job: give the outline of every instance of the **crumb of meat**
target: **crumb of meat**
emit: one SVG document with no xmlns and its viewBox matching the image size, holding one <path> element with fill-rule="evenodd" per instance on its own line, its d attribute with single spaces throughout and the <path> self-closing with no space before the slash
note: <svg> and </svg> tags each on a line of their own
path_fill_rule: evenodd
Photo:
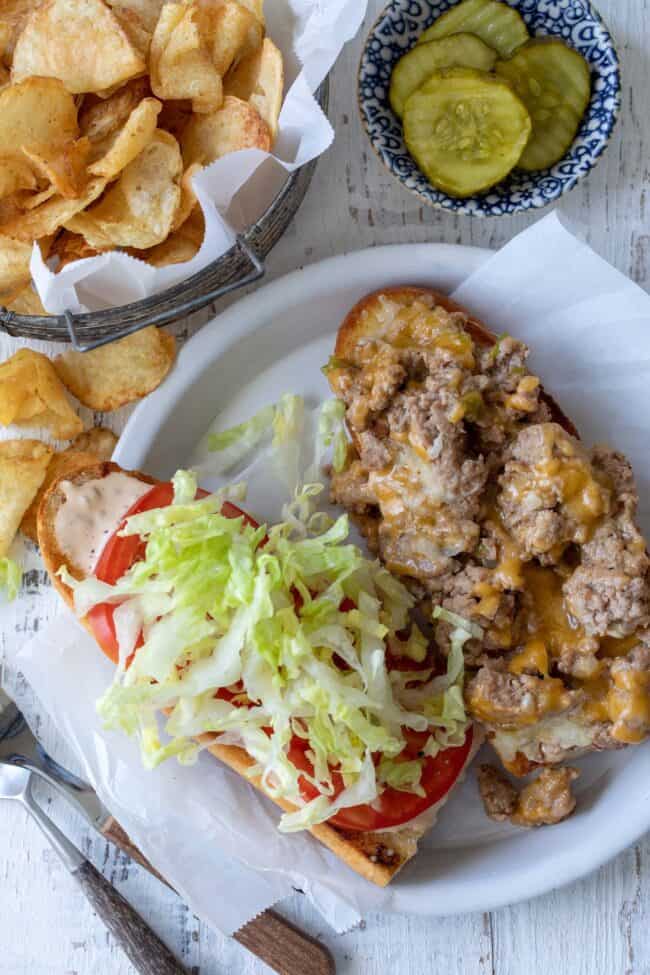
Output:
<svg viewBox="0 0 650 975">
<path fill-rule="evenodd" d="M 483 651 L 502 650 L 509 647 L 516 609 L 515 594 L 502 591 L 493 580 L 494 573 L 486 567 L 469 564 L 458 572 L 444 578 L 442 588 L 441 603 L 444 608 L 476 623 L 483 628 L 483 638 L 468 640 L 464 647 L 465 662 L 470 664 L 476 661 Z M 454 627 L 444 621 L 438 621 L 435 633 L 436 641 L 444 654 L 450 650 L 450 634 Z"/>
<path fill-rule="evenodd" d="M 375 504 L 376 499 L 368 484 L 368 471 L 360 460 L 356 459 L 352 461 L 349 467 L 342 471 L 332 473 L 330 484 L 330 497 L 332 502 L 340 504 L 348 510 L 357 513 L 363 513 L 371 506 Z"/>
<path fill-rule="evenodd" d="M 595 639 L 586 638 L 577 646 L 563 648 L 556 660 L 556 666 L 561 673 L 582 680 L 588 680 L 595 679 L 602 671 L 603 663 L 598 657 L 599 642 Z"/>
<path fill-rule="evenodd" d="M 650 731 L 650 647 L 640 644 L 623 657 L 616 658 L 611 665 L 610 670 L 611 688 L 609 694 L 610 710 L 613 710 L 615 717 L 611 731 L 613 739 L 629 743 L 635 743 L 644 739 Z"/>
<path fill-rule="evenodd" d="M 391 453 L 385 441 L 380 438 L 374 433 L 368 430 L 363 430 L 359 436 L 359 453 L 362 464 L 369 470 L 382 470 L 391 464 Z"/>
<path fill-rule="evenodd" d="M 509 457 L 499 481 L 500 489 L 497 502 L 504 525 L 528 558 L 537 558 L 543 564 L 558 563 L 569 543 L 586 543 L 590 527 L 609 509 L 609 492 L 594 477 L 587 453 L 578 442 L 554 422 L 527 426 L 521 430 L 509 448 Z M 574 477 L 566 477 L 568 469 Z"/>
<path fill-rule="evenodd" d="M 546 715 L 568 713 L 580 704 L 582 697 L 580 692 L 566 689 L 558 679 L 542 678 L 527 674 L 511 674 L 487 665 L 481 667 L 467 685 L 465 695 L 467 706 L 474 717 L 494 727 L 513 728 L 533 725 Z"/>
<path fill-rule="evenodd" d="M 341 384 L 341 394 L 348 407 L 348 419 L 354 430 L 364 430 L 374 415 L 382 411 L 389 405 L 397 391 L 406 379 L 407 373 L 400 361 L 400 354 L 399 350 L 383 342 L 370 341 L 359 347 L 359 368 L 348 372 L 348 381 Z"/>
<path fill-rule="evenodd" d="M 567 818 L 575 810 L 576 802 L 571 790 L 572 782 L 579 777 L 579 771 L 571 767 L 542 769 L 536 778 L 522 789 L 518 799 L 516 808 L 510 818 L 514 824 L 529 827 L 556 824 Z"/>
<path fill-rule="evenodd" d="M 517 805 L 518 795 L 517 790 L 500 770 L 491 764 L 481 764 L 477 770 L 477 775 L 479 791 L 487 816 L 491 819 L 499 822 L 508 820 L 514 812 Z"/>
<path fill-rule="evenodd" d="M 564 585 L 563 590 L 568 610 L 588 634 L 596 636 L 625 636 L 650 623 L 650 561 L 646 552 L 645 542 L 635 522 L 637 495 L 630 464 L 619 454 L 600 447 L 593 451 L 594 464 L 608 476 L 614 488 L 612 501 L 613 513 L 598 524 L 592 536 L 581 548 L 581 562 Z"/>
</svg>

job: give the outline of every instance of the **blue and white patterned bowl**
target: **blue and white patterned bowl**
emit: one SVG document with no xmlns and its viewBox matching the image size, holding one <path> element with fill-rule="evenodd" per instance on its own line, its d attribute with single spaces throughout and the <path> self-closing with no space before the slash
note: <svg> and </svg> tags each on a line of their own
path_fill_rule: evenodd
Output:
<svg viewBox="0 0 650 975">
<path fill-rule="evenodd" d="M 359 65 L 358 94 L 361 116 L 373 148 L 391 173 L 429 205 L 459 213 L 487 216 L 500 216 L 546 206 L 574 187 L 579 180 L 592 169 L 609 142 L 617 117 L 621 102 L 619 61 L 611 36 L 599 15 L 588 0 L 508 0 L 509 5 L 518 9 L 532 36 L 552 35 L 560 38 L 582 55 L 590 65 L 592 77 L 592 95 L 575 140 L 562 160 L 549 169 L 531 173 L 516 170 L 494 188 L 473 197 L 456 199 L 433 187 L 419 169 L 405 146 L 401 124 L 390 108 L 388 97 L 391 73 L 398 59 L 415 44 L 421 33 L 459 0 L 391 0 L 370 31 Z"/>
</svg>

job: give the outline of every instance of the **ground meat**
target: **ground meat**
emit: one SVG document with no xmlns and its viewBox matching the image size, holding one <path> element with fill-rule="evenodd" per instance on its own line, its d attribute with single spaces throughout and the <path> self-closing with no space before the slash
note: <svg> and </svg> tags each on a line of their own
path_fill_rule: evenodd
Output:
<svg viewBox="0 0 650 975">
<path fill-rule="evenodd" d="M 628 743 L 635 743 L 644 739 L 650 731 L 650 646 L 640 645 L 630 651 L 626 656 L 615 659 L 610 668 L 611 688 L 608 699 L 614 720 L 611 733 L 614 739 Z"/>
<path fill-rule="evenodd" d="M 503 821 L 508 820 L 516 808 L 518 797 L 518 792 L 501 771 L 494 766 L 487 764 L 481 764 L 477 770 L 477 775 L 479 791 L 487 816 L 496 821 Z"/>
<path fill-rule="evenodd" d="M 580 776 L 579 770 L 567 766 L 566 768 L 544 768 L 535 779 L 523 788 L 519 796 L 516 808 L 510 819 L 516 825 L 531 827 L 558 823 L 567 818 L 575 809 L 576 801 L 571 791 L 571 783 Z"/>
<path fill-rule="evenodd" d="M 385 441 L 379 438 L 371 431 L 363 431 L 359 436 L 359 451 L 362 464 L 369 470 L 382 470 L 391 464 L 391 453 Z"/>
<path fill-rule="evenodd" d="M 564 674 L 574 677 L 580 680 L 589 680 L 597 677 L 602 667 L 602 662 L 597 655 L 599 645 L 597 639 L 587 639 L 578 647 L 564 648 L 555 661 L 558 670 Z"/>
<path fill-rule="evenodd" d="M 558 679 L 542 678 L 526 674 L 514 674 L 502 671 L 490 666 L 483 666 L 466 686 L 465 696 L 467 705 L 474 717 L 492 727 L 514 728 L 532 725 L 546 715 L 566 713 L 578 706 L 582 698 L 580 692 L 564 688 Z"/>
<path fill-rule="evenodd" d="M 364 513 L 368 507 L 375 504 L 375 496 L 368 484 L 368 472 L 360 460 L 354 460 L 346 470 L 332 473 L 330 485 L 330 496 L 333 503 L 337 503 L 356 513 Z"/>
<path fill-rule="evenodd" d="M 452 572 L 455 564 L 452 556 L 441 551 L 438 545 L 427 538 L 417 527 L 395 531 L 395 525 L 380 521 L 377 536 L 378 549 L 381 559 L 389 570 L 398 575 L 407 576 L 420 581 L 429 592 L 439 592 L 442 585 L 442 579 Z"/>
<path fill-rule="evenodd" d="M 351 425 L 357 431 L 363 430 L 372 421 L 373 415 L 382 411 L 389 405 L 397 391 L 406 379 L 407 373 L 400 360 L 400 351 L 386 343 L 371 341 L 359 348 L 359 364 L 362 368 L 346 370 L 346 377 L 338 382 L 338 391 L 348 406 L 348 418 Z"/>
<path fill-rule="evenodd" d="M 581 562 L 564 585 L 563 590 L 568 610 L 589 634 L 596 636 L 624 636 L 650 623 L 650 564 L 645 547 L 645 542 L 635 522 L 637 495 L 630 466 L 623 456 L 600 446 L 593 451 L 594 465 L 606 474 L 614 488 L 611 505 L 612 512 L 599 523 L 591 538 L 581 547 Z"/>
<path fill-rule="evenodd" d="M 497 501 L 503 523 L 528 558 L 538 558 L 544 565 L 558 562 L 568 544 L 586 542 L 592 524 L 609 508 L 609 493 L 592 477 L 589 459 L 584 449 L 557 424 L 546 423 L 524 427 L 509 448 L 509 457 L 499 481 L 500 491 Z M 578 499 L 572 493 L 578 490 Z M 575 477 L 566 477 L 569 472 Z"/>
<path fill-rule="evenodd" d="M 470 639 L 464 646 L 465 665 L 475 665 L 484 651 L 500 650 L 509 645 L 509 637 L 516 613 L 515 597 L 513 593 L 501 591 L 493 582 L 493 572 L 486 568 L 469 564 L 460 571 L 443 579 L 441 604 L 444 608 L 476 623 L 482 627 L 484 636 L 480 639 Z M 454 626 L 444 621 L 439 621 L 435 632 L 436 642 L 445 654 L 450 648 L 449 636 Z"/>
</svg>

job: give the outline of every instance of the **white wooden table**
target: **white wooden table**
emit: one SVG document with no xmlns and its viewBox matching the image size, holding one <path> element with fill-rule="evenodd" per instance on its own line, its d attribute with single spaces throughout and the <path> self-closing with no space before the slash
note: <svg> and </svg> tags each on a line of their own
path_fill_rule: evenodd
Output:
<svg viewBox="0 0 650 975">
<path fill-rule="evenodd" d="M 348 975 L 587 975 L 643 975 L 650 972 L 650 941 L 646 929 L 650 908 L 650 842 L 648 838 L 582 882 L 533 901 L 491 913 L 428 921 L 408 917 L 370 916 L 360 928 L 344 936 L 333 935 L 299 894 L 282 906 L 283 913 L 332 946 L 339 972 Z M 331 255 L 381 243 L 437 241 L 497 247 L 535 219 L 535 215 L 489 220 L 458 218 L 422 207 L 389 176 L 370 150 L 357 115 L 355 77 L 363 36 L 381 8 L 384 0 L 371 0 L 363 34 L 345 50 L 334 72 L 330 116 L 337 132 L 335 145 L 319 164 L 312 186 L 295 222 L 270 257 L 268 279 Z M 126 975 L 133 971 L 32 823 L 11 804 L 3 804 L 0 822 L 0 974 L 5 975 Z M 600 254 L 647 289 L 650 285 L 650 229 L 646 210 L 650 188 L 650 114 L 647 103 L 650 72 L 650 0 L 596 0 L 617 41 L 623 62 L 624 90 L 622 117 L 610 148 L 595 172 L 563 201 L 561 210 L 583 226 L 586 238 Z M 269 970 L 233 941 L 209 931 L 172 894 L 84 827 L 57 798 L 48 807 L 74 840 L 136 906 L 195 975 L 259 975 Z M 29 571 L 23 596 L 10 607 L 0 608 L 0 658 L 11 659 L 12 651 L 49 619 L 55 602 L 33 552 L 27 554 Z M 212 314 L 200 313 L 174 329 L 181 340 L 196 331 Z M 114 415 L 107 419 L 119 433 L 126 416 Z M 17 678 L 8 663 L 5 676 L 11 688 Z M 34 711 L 47 735 L 47 716 Z M 65 744 L 58 743 L 57 754 L 65 760 Z"/>
</svg>

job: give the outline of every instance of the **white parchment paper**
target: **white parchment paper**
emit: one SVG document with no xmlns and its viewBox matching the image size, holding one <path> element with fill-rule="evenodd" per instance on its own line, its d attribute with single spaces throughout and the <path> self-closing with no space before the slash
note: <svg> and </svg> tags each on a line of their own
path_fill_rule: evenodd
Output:
<svg viewBox="0 0 650 975">
<path fill-rule="evenodd" d="M 356 34 L 365 14 L 367 0 L 274 0 L 265 7 L 267 32 L 284 56 L 286 94 L 279 120 L 279 130 L 272 154 L 255 149 L 242 150 L 218 160 L 195 176 L 192 182 L 205 218 L 205 238 L 193 260 L 157 269 L 118 250 L 71 263 L 55 274 L 43 260 L 40 249 L 34 244 L 30 266 L 34 284 L 47 311 L 52 313 L 93 311 L 139 300 L 177 284 L 201 270 L 228 250 L 234 244 L 235 234 L 231 221 L 238 215 L 249 214 L 249 224 L 267 208 L 281 184 L 279 173 L 288 174 L 323 153 L 333 140 L 334 132 L 313 94 L 336 60 L 344 44 Z M 251 178 L 264 163 L 268 169 L 263 180 Z M 236 205 L 231 212 L 231 205 L 237 195 Z"/>
<path fill-rule="evenodd" d="M 93 703 L 111 680 L 111 666 L 97 651 L 95 643 L 63 609 L 60 617 L 17 655 L 17 664 L 76 753 L 88 779 L 136 843 L 201 918 L 228 933 L 295 887 L 304 890 L 335 930 L 345 930 L 370 910 L 427 912 L 427 900 L 436 898 L 436 878 L 456 870 L 458 884 L 471 884 L 472 872 L 490 877 L 493 868 L 492 853 L 503 841 L 521 841 L 522 833 L 507 825 L 491 823 L 482 813 L 472 772 L 442 812 L 438 826 L 422 841 L 416 860 L 385 890 L 379 890 L 357 876 L 307 835 L 282 836 L 276 828 L 279 811 L 246 783 L 207 754 L 191 769 L 169 763 L 151 773 L 142 770 L 135 744 L 99 727 Z M 555 215 L 549 215 L 513 240 L 465 281 L 454 296 L 481 317 L 496 332 L 507 331 L 528 341 L 533 348 L 532 365 L 589 442 L 611 439 L 628 454 L 636 470 L 642 498 L 647 498 L 650 474 L 647 446 L 647 421 L 650 396 L 650 298 L 563 227 Z M 585 758 L 579 788 L 582 807 L 588 811 L 605 791 L 618 763 L 627 761 L 628 752 Z M 554 829 L 580 830 L 577 818 Z M 534 846 L 537 836 L 524 834 Z"/>
</svg>

